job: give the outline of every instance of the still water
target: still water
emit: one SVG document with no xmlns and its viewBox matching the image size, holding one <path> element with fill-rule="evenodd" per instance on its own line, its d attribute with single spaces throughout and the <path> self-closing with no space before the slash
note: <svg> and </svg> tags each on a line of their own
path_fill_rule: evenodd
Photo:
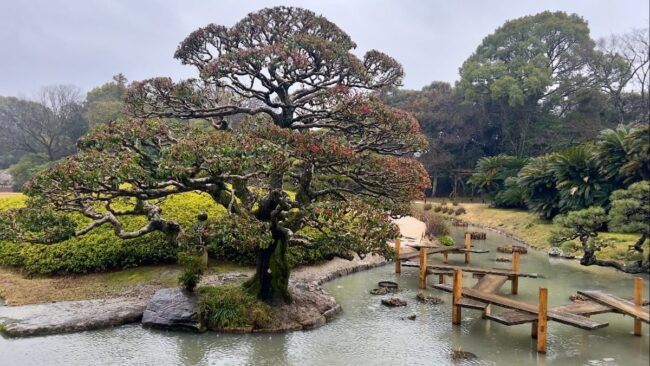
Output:
<svg viewBox="0 0 650 366">
<path fill-rule="evenodd" d="M 136 325 L 73 334 L 17 339 L 0 339 L 0 365 L 276 365 L 444 365 L 453 364 L 449 356 L 451 350 L 460 349 L 476 354 L 479 359 L 460 363 L 468 365 L 626 365 L 648 365 L 650 358 L 648 325 L 643 325 L 644 337 L 633 337 L 632 332 L 632 318 L 612 314 L 596 315 L 595 319 L 609 320 L 610 326 L 600 330 L 586 331 L 549 321 L 548 350 L 547 355 L 537 355 L 528 324 L 510 327 L 482 320 L 478 311 L 463 309 L 463 321 L 460 327 L 451 326 L 451 299 L 449 294 L 434 290 L 427 291 L 444 299 L 446 303 L 439 305 L 422 305 L 414 299 L 417 292 L 417 268 L 404 268 L 401 275 L 394 275 L 391 265 L 341 278 L 326 284 L 326 288 L 343 305 L 344 311 L 334 322 L 313 331 L 282 334 L 229 335 L 209 333 L 199 335 L 193 334 L 146 330 Z M 544 274 L 544 279 L 520 279 L 518 300 L 536 302 L 538 287 L 547 287 L 549 292 L 549 307 L 568 303 L 568 296 L 578 289 L 598 289 L 628 297 L 632 296 L 632 277 L 603 268 L 585 268 L 572 261 L 550 260 L 545 254 L 530 252 L 521 256 L 521 271 Z M 380 305 L 380 297 L 367 293 L 379 280 L 395 280 L 403 290 L 399 296 L 409 301 L 406 307 L 390 309 Z M 508 263 L 495 263 L 495 246 L 514 243 L 507 238 L 488 231 L 488 241 L 475 241 L 476 247 L 490 249 L 489 254 L 472 254 L 472 265 L 483 267 L 509 267 Z M 463 264 L 463 255 L 450 255 L 450 264 Z M 453 228 L 453 236 L 461 243 L 464 229 Z M 500 293 L 508 296 L 510 286 L 507 281 Z M 429 257 L 430 262 L 440 262 L 440 254 Z M 466 286 L 475 281 L 468 276 L 463 279 Z M 414 321 L 405 318 L 412 314 L 418 315 Z M 429 280 L 432 284 L 438 276 L 430 276 Z"/>
</svg>

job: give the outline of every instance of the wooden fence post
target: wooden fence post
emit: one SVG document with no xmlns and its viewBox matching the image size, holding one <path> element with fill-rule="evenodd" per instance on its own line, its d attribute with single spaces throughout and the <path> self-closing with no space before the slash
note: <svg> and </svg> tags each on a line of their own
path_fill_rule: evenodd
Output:
<svg viewBox="0 0 650 366">
<path fill-rule="evenodd" d="M 467 232 L 465 234 L 465 250 L 466 248 L 465 257 L 465 264 L 469 264 L 470 262 L 470 253 L 469 251 L 471 247 L 471 233 Z"/>
<path fill-rule="evenodd" d="M 449 253 L 445 252 L 443 254 L 443 264 L 448 264 L 448 254 Z"/>
<path fill-rule="evenodd" d="M 458 268 L 454 270 L 453 285 L 452 311 L 452 324 L 459 325 L 461 322 L 461 309 L 460 305 L 458 305 L 461 299 L 462 293 L 462 271 Z"/>
<path fill-rule="evenodd" d="M 542 353 L 546 353 L 547 345 L 547 314 L 548 296 L 548 292 L 546 288 L 539 288 L 539 306 L 538 310 L 537 331 L 537 352 Z"/>
<path fill-rule="evenodd" d="M 401 249 L 401 243 L 399 238 L 398 237 L 395 241 L 395 257 L 396 255 L 395 264 L 395 273 L 399 274 L 400 272 L 401 274 L 401 261 L 400 257 Z"/>
<path fill-rule="evenodd" d="M 642 306 L 643 300 L 643 279 L 640 277 L 634 277 L 634 301 L 635 305 Z M 641 319 L 635 318 L 634 321 L 634 336 L 642 336 L 642 323 Z"/>
<path fill-rule="evenodd" d="M 439 274 L 439 284 L 445 284 L 446 282 L 446 278 L 445 274 Z"/>
<path fill-rule="evenodd" d="M 519 257 L 520 253 L 516 251 L 513 251 L 512 270 L 512 271 L 516 273 L 511 277 L 511 293 L 514 294 L 518 294 L 518 277 L 517 273 L 519 272 Z"/>
<path fill-rule="evenodd" d="M 419 283 L 419 288 L 422 289 L 426 289 L 427 275 L 427 252 L 425 247 L 420 247 L 420 262 Z"/>
</svg>

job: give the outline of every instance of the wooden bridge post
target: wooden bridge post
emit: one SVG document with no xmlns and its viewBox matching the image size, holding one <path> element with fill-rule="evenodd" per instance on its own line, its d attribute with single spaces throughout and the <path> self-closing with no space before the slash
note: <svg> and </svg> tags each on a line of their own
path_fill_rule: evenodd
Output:
<svg viewBox="0 0 650 366">
<path fill-rule="evenodd" d="M 634 301 L 635 305 L 642 306 L 643 304 L 643 279 L 640 277 L 634 277 Z M 642 336 L 642 323 L 641 319 L 635 318 L 634 321 L 634 336 Z"/>
<path fill-rule="evenodd" d="M 537 337 L 538 323 L 537 321 L 533 321 L 531 324 L 531 337 L 534 339 L 538 338 Z"/>
<path fill-rule="evenodd" d="M 445 284 L 446 282 L 446 278 L 445 274 L 439 274 L 439 284 Z"/>
<path fill-rule="evenodd" d="M 419 269 L 420 267 L 419 278 L 419 288 L 422 289 L 426 289 L 427 275 L 427 252 L 425 247 L 421 247 L 420 250 L 420 262 Z"/>
<path fill-rule="evenodd" d="M 471 233 L 467 232 L 465 234 L 465 246 L 466 250 L 465 255 L 465 263 L 468 264 L 470 263 L 470 253 L 469 251 L 471 247 Z"/>
<path fill-rule="evenodd" d="M 401 262 L 400 258 L 401 248 L 401 243 L 399 238 L 398 237 L 395 241 L 395 257 L 396 255 L 395 264 L 395 273 L 397 273 L 397 274 L 401 273 Z"/>
<path fill-rule="evenodd" d="M 539 288 L 539 306 L 538 310 L 537 331 L 537 352 L 542 353 L 546 353 L 547 345 L 547 314 L 548 296 L 548 292 L 546 288 Z"/>
<path fill-rule="evenodd" d="M 515 274 L 511 276 L 511 293 L 514 294 L 518 294 L 518 277 L 517 273 L 519 272 L 519 257 L 520 253 L 516 251 L 513 251 L 512 270 Z"/>
<path fill-rule="evenodd" d="M 453 283 L 452 312 L 452 324 L 459 325 L 461 322 L 461 308 L 459 304 L 462 294 L 462 271 L 457 268 L 454 271 Z"/>
<path fill-rule="evenodd" d="M 443 254 L 443 264 L 448 264 L 448 254 L 449 253 L 445 252 Z"/>
</svg>

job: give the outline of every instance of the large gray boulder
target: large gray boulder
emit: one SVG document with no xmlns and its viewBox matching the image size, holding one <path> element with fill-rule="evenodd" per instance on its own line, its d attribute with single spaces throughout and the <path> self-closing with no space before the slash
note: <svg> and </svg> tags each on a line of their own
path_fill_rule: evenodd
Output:
<svg viewBox="0 0 650 366">
<path fill-rule="evenodd" d="M 142 320 L 143 326 L 169 330 L 186 330 L 200 332 L 205 330 L 200 321 L 196 310 L 199 297 L 195 294 L 178 288 L 165 288 L 157 291 L 148 303 L 143 315 Z"/>
<path fill-rule="evenodd" d="M 139 321 L 145 308 L 145 300 L 130 298 L 112 298 L 108 299 L 73 301 L 17 306 L 0 306 L 0 327 L 7 336 L 20 337 L 64 333 L 111 327 Z"/>
</svg>

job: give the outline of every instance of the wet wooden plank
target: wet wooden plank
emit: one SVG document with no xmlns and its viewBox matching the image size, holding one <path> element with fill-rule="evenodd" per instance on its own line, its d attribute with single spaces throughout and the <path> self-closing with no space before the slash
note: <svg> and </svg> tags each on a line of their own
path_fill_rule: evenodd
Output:
<svg viewBox="0 0 650 366">
<path fill-rule="evenodd" d="M 515 310 L 510 310 L 502 313 L 494 314 L 487 315 L 486 318 L 508 326 L 518 325 L 528 323 L 536 322 L 538 318 L 537 315 L 521 311 Z"/>
<path fill-rule="evenodd" d="M 491 292 L 495 292 L 509 279 L 504 276 L 487 275 L 481 277 L 477 283 L 472 288 L 479 291 Z M 485 310 L 489 304 L 464 297 L 459 302 L 459 306 L 477 310 Z M 453 291 L 451 285 L 443 284 L 435 284 L 434 288 L 449 292 Z"/>
<path fill-rule="evenodd" d="M 614 311 L 613 308 L 590 301 L 581 301 L 565 305 L 553 307 L 550 311 L 564 312 L 582 316 L 588 316 L 606 313 Z M 487 318 L 508 326 L 534 322 L 537 321 L 537 315 L 532 314 L 525 312 L 516 310 L 513 310 L 487 316 Z"/>
<path fill-rule="evenodd" d="M 473 288 L 478 291 L 490 293 L 494 293 L 498 291 L 509 278 L 506 276 L 495 275 L 491 274 L 486 275 L 481 277 L 477 283 Z"/>
<path fill-rule="evenodd" d="M 595 302 L 589 301 L 578 301 L 570 304 L 554 307 L 550 310 L 553 310 L 571 313 L 584 316 L 589 316 L 594 315 L 601 314 L 614 311 L 614 309 L 608 306 L 603 305 Z"/>
<path fill-rule="evenodd" d="M 447 253 L 455 253 L 459 254 L 468 252 L 467 247 L 458 245 L 456 246 L 444 246 L 442 247 L 434 245 L 428 244 L 412 244 L 406 243 L 407 246 L 418 249 L 423 248 L 432 249 L 428 251 L 428 254 Z M 469 252 L 474 253 L 489 253 L 489 250 L 484 249 L 480 249 L 470 248 Z"/>
<path fill-rule="evenodd" d="M 589 298 L 598 303 L 609 306 L 622 313 L 632 316 L 645 322 L 650 324 L 650 311 L 642 306 L 634 304 L 634 303 L 614 295 L 600 291 L 578 291 L 578 293 Z"/>
<path fill-rule="evenodd" d="M 520 277 L 537 278 L 540 276 L 535 273 L 529 273 L 515 272 L 511 270 L 501 269 L 488 269 L 482 268 L 464 267 L 445 265 L 436 265 L 428 264 L 427 267 L 434 270 L 448 270 L 452 271 L 457 268 L 462 270 L 464 272 L 476 273 L 487 274 L 491 274 L 510 277 L 511 276 L 516 275 Z M 407 262 L 402 265 L 409 267 L 420 267 L 416 262 Z"/>
<path fill-rule="evenodd" d="M 539 306 L 518 301 L 494 294 L 485 293 L 471 289 L 463 289 L 462 295 L 471 299 L 483 302 L 510 309 L 522 311 L 537 315 Z M 552 310 L 547 313 L 548 319 L 565 324 L 588 330 L 598 329 L 607 326 L 607 322 L 596 321 L 579 315 Z"/>
</svg>

